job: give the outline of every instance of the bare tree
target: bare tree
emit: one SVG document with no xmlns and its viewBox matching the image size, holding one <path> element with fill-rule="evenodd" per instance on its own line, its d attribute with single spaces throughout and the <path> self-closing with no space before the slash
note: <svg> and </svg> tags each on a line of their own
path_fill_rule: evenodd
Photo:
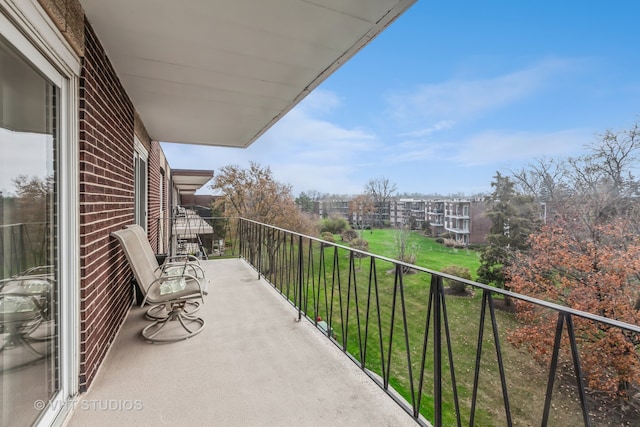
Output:
<svg viewBox="0 0 640 427">
<path fill-rule="evenodd" d="M 211 188 L 220 191 L 223 196 L 216 201 L 217 206 L 224 205 L 226 216 L 239 216 L 295 231 L 307 234 L 316 234 L 311 220 L 301 212 L 295 203 L 290 185 L 281 183 L 275 180 L 269 167 L 263 167 L 251 161 L 249 169 L 243 169 L 236 165 L 231 165 L 221 168 L 215 178 Z"/>
<path fill-rule="evenodd" d="M 589 159 L 593 161 L 596 171 L 600 172 L 609 181 L 610 189 L 616 196 L 630 196 L 638 192 L 638 184 L 631 173 L 631 169 L 638 164 L 640 152 L 640 130 L 637 123 L 631 128 L 626 130 L 615 132 L 611 130 L 607 130 L 604 134 L 600 135 L 599 141 L 588 145 L 587 148 L 590 152 Z"/>
<path fill-rule="evenodd" d="M 398 227 L 394 237 L 394 241 L 396 248 L 396 259 L 403 262 L 411 264 L 416 264 L 418 248 L 416 244 L 410 241 L 411 231 L 408 225 Z M 403 273 L 409 272 L 411 268 L 405 267 L 403 269 Z"/>
<path fill-rule="evenodd" d="M 397 191 L 397 187 L 395 183 L 391 183 L 388 178 L 384 177 L 369 180 L 365 187 L 365 193 L 370 195 L 373 199 L 377 214 L 377 225 L 382 227 L 383 223 L 382 216 L 387 205 L 390 200 Z"/>
<path fill-rule="evenodd" d="M 566 194 L 568 169 L 567 161 L 563 159 L 555 159 L 543 157 L 535 160 L 519 170 L 514 171 L 510 171 L 515 185 L 515 191 L 521 194 L 531 196 L 538 201 L 547 203 L 559 200 Z"/>
<path fill-rule="evenodd" d="M 215 206 L 224 205 L 226 216 L 238 216 L 309 235 L 317 235 L 317 230 L 313 221 L 296 206 L 291 190 L 291 186 L 277 182 L 273 177 L 269 167 L 263 167 L 251 161 L 249 169 L 243 169 L 236 165 L 225 166 L 217 173 L 211 188 L 220 191 L 223 195 L 216 201 Z M 267 262 L 264 266 L 265 274 L 276 274 L 278 266 L 276 256 L 283 240 L 275 237 L 275 232 L 271 230 L 263 234 L 260 240 L 249 243 L 250 258 L 254 259 L 257 254 L 259 245 L 263 245 L 267 253 Z"/>
<path fill-rule="evenodd" d="M 366 224 L 370 222 L 371 217 L 375 212 L 375 207 L 373 198 L 368 194 L 363 194 L 355 197 L 349 202 L 349 214 L 355 224 L 355 228 L 360 229 L 362 235 L 362 230 Z"/>
</svg>

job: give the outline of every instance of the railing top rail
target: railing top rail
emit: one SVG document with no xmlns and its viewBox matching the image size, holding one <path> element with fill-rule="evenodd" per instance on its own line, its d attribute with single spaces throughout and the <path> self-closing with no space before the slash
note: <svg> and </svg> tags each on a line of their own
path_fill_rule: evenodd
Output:
<svg viewBox="0 0 640 427">
<path fill-rule="evenodd" d="M 318 242 L 326 246 L 332 246 L 360 254 L 366 257 L 370 257 L 425 273 L 434 275 L 464 283 L 472 287 L 488 291 L 504 296 L 530 303 L 553 310 L 627 330 L 636 333 L 640 333 L 640 326 L 627 323 L 553 303 L 503 289 L 498 288 L 485 284 L 461 278 L 444 273 L 419 266 L 379 255 L 323 240 L 319 238 L 311 236 L 263 223 L 257 221 L 239 217 L 219 217 L 226 219 L 238 219 L 307 239 Z"/>
<path fill-rule="evenodd" d="M 43 225 L 47 223 L 45 222 L 30 222 L 26 223 L 18 223 L 6 224 L 2 224 L 1 223 L 0 228 L 7 228 L 19 226 L 28 225 Z"/>
</svg>

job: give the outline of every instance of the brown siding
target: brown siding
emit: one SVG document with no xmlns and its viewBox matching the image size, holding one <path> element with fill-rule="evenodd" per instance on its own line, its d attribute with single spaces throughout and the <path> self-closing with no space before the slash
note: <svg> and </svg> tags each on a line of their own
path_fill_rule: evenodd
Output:
<svg viewBox="0 0 640 427">
<path fill-rule="evenodd" d="M 85 53 L 80 81 L 79 112 L 80 138 L 80 199 L 81 325 L 80 388 L 83 392 L 91 383 L 131 304 L 132 288 L 130 284 L 131 273 L 122 252 L 110 233 L 134 221 L 134 188 L 133 153 L 134 110 L 90 24 L 85 21 Z"/>
<path fill-rule="evenodd" d="M 212 195 L 202 195 L 186 194 L 181 196 L 181 205 L 186 206 L 201 206 L 206 208 L 210 208 L 215 201 L 216 197 Z"/>
</svg>

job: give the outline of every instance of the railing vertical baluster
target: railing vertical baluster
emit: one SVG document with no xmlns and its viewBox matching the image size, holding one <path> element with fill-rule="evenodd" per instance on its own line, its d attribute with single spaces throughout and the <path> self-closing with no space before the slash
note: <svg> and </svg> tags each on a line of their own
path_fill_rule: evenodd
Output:
<svg viewBox="0 0 640 427">
<path fill-rule="evenodd" d="M 375 258 L 371 258 L 371 266 L 372 274 L 374 278 L 374 289 L 376 301 L 377 317 L 378 323 L 377 321 L 379 340 L 380 354 L 381 370 L 382 378 L 386 378 L 387 374 L 385 373 L 387 368 L 385 363 L 383 338 L 381 310 L 379 296 L 379 292 L 377 274 L 377 269 L 375 261 Z"/>
<path fill-rule="evenodd" d="M 370 313 L 371 299 L 371 294 L 373 274 L 375 270 L 375 260 L 372 256 L 370 259 L 370 264 L 368 280 L 366 309 L 365 320 L 364 348 L 361 363 L 364 370 L 366 366 L 367 351 L 369 332 Z"/>
<path fill-rule="evenodd" d="M 567 331 L 569 336 L 571 350 L 574 366 L 574 371 L 576 378 L 578 391 L 581 403 L 584 425 L 589 426 L 591 425 L 588 406 L 585 389 L 582 373 L 580 359 L 576 341 L 574 327 L 572 317 L 570 314 L 566 314 Z"/>
<path fill-rule="evenodd" d="M 564 313 L 559 312 L 556 327 L 556 331 L 552 356 L 550 364 L 550 368 L 544 407 L 542 425 L 546 426 L 548 422 L 551 400 L 557 367 L 560 346 L 563 327 L 565 318 Z"/>
<path fill-rule="evenodd" d="M 313 308 L 313 318 L 316 319 L 318 315 L 316 298 L 315 291 L 315 264 L 313 254 L 313 241 L 308 241 L 309 250 L 308 252 L 307 265 L 306 269 L 307 273 L 307 281 L 305 303 L 305 313 L 309 311 L 308 307 L 309 305 L 309 288 L 311 288 L 311 293 Z"/>
<path fill-rule="evenodd" d="M 341 277 L 340 273 L 339 264 L 338 254 L 336 251 L 334 258 L 335 265 L 337 272 L 338 300 L 340 311 L 340 317 L 342 336 L 342 348 L 345 353 L 347 350 L 345 339 L 347 334 L 345 322 L 345 318 L 342 294 Z"/>
<path fill-rule="evenodd" d="M 257 255 L 258 269 L 258 277 L 259 279 L 262 274 L 262 226 L 257 226 L 257 234 L 256 238 L 257 248 L 257 252 L 256 257 Z"/>
<path fill-rule="evenodd" d="M 442 426 L 442 371 L 441 348 L 441 299 L 442 295 L 439 290 L 442 285 L 442 276 L 435 276 L 435 286 L 430 287 L 433 294 L 433 321 L 434 343 L 434 415 L 435 419 L 434 421 L 436 426 Z"/>
<path fill-rule="evenodd" d="M 544 407 L 542 425 L 546 426 L 548 422 L 555 378 L 557 370 L 560 349 L 565 320 L 567 324 L 567 330 L 569 337 L 578 391 L 581 401 L 583 420 L 585 426 L 591 426 L 591 422 L 588 413 L 588 408 L 580 364 L 579 356 L 572 319 L 570 313 L 559 312 L 557 323 L 551 362 Z"/>
<path fill-rule="evenodd" d="M 326 281 L 326 276 L 324 250 L 324 245 L 321 241 L 319 251 L 318 280 L 318 287 L 317 291 L 315 311 L 314 318 L 314 323 L 317 327 L 318 318 L 320 315 L 320 302 L 321 294 L 320 296 L 322 285 L 321 287 L 322 282 L 324 284 L 325 308 L 329 305 L 327 304 Z M 327 327 L 327 334 L 331 330 Z M 327 317 L 325 312 L 325 318 Z M 328 324 L 328 318 L 327 320 L 327 326 Z"/>
<path fill-rule="evenodd" d="M 496 349 L 496 354 L 501 381 L 503 396 L 503 400 L 505 407 L 505 412 L 507 424 L 509 426 L 513 425 L 511 414 L 506 380 L 506 376 L 504 366 L 497 324 L 497 319 L 495 313 L 495 309 L 492 296 L 493 295 L 489 294 L 487 300 L 489 307 L 492 325 L 492 329 L 494 338 L 494 345 Z"/>
<path fill-rule="evenodd" d="M 303 280 L 304 276 L 303 271 L 303 240 L 302 236 L 299 236 L 298 246 L 298 283 L 299 281 L 298 295 L 299 299 L 298 304 L 298 321 L 300 321 L 302 317 L 302 306 L 303 284 Z"/>
<path fill-rule="evenodd" d="M 331 296 L 330 302 L 329 315 L 329 320 L 328 325 L 331 329 L 333 322 L 333 318 L 334 300 L 336 280 L 340 281 L 340 276 L 338 254 L 338 248 L 334 247 L 333 255 L 332 270 Z M 344 331 L 344 326 L 342 320 L 340 325 L 343 333 Z M 342 319 L 342 313 L 340 318 Z"/>
<path fill-rule="evenodd" d="M 482 350 L 484 327 L 486 312 L 486 304 L 488 291 L 483 290 L 480 315 L 478 337 L 476 349 L 476 356 L 474 374 L 474 378 L 470 414 L 470 420 L 469 425 L 474 426 L 475 410 L 476 406 L 479 382 L 480 367 Z"/>
<path fill-rule="evenodd" d="M 430 283 L 430 289 L 428 301 L 427 306 L 427 311 L 425 321 L 424 335 L 421 359 L 420 379 L 419 383 L 417 404 L 418 408 L 421 406 L 422 391 L 424 383 L 424 375 L 426 363 L 426 359 L 428 342 L 430 327 L 431 312 L 432 308 L 433 300 L 433 289 L 437 286 L 436 277 L 432 273 Z M 414 418 L 416 415 L 414 412 Z"/>
<path fill-rule="evenodd" d="M 441 295 L 440 299 L 442 303 L 442 314 L 444 321 L 445 337 L 447 345 L 448 356 L 450 372 L 451 376 L 454 406 L 456 413 L 456 418 L 458 427 L 461 427 L 461 417 L 459 401 L 457 390 L 457 383 L 455 375 L 455 370 L 453 356 L 452 344 L 447 311 L 446 308 L 446 302 L 444 294 L 444 287 L 442 283 L 442 277 L 438 275 L 438 280 L 440 284 L 438 288 Z"/>
<path fill-rule="evenodd" d="M 388 389 L 389 385 L 389 379 L 391 368 L 391 358 L 393 347 L 393 338 L 395 319 L 395 314 L 399 276 L 398 268 L 396 268 L 394 279 L 394 287 L 393 292 L 391 312 L 390 325 L 390 332 L 388 349 L 387 358 L 387 374 L 384 378 L 384 390 Z"/>
</svg>

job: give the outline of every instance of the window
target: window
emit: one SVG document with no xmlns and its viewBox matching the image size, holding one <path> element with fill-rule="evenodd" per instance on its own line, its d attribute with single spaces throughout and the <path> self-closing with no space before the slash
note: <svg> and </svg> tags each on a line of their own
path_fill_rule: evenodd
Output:
<svg viewBox="0 0 640 427">
<path fill-rule="evenodd" d="M 147 230 L 147 175 L 148 177 L 147 169 L 148 155 L 147 151 L 137 137 L 134 138 L 134 160 L 135 182 L 135 223 L 139 225 L 145 230 Z"/>
</svg>

